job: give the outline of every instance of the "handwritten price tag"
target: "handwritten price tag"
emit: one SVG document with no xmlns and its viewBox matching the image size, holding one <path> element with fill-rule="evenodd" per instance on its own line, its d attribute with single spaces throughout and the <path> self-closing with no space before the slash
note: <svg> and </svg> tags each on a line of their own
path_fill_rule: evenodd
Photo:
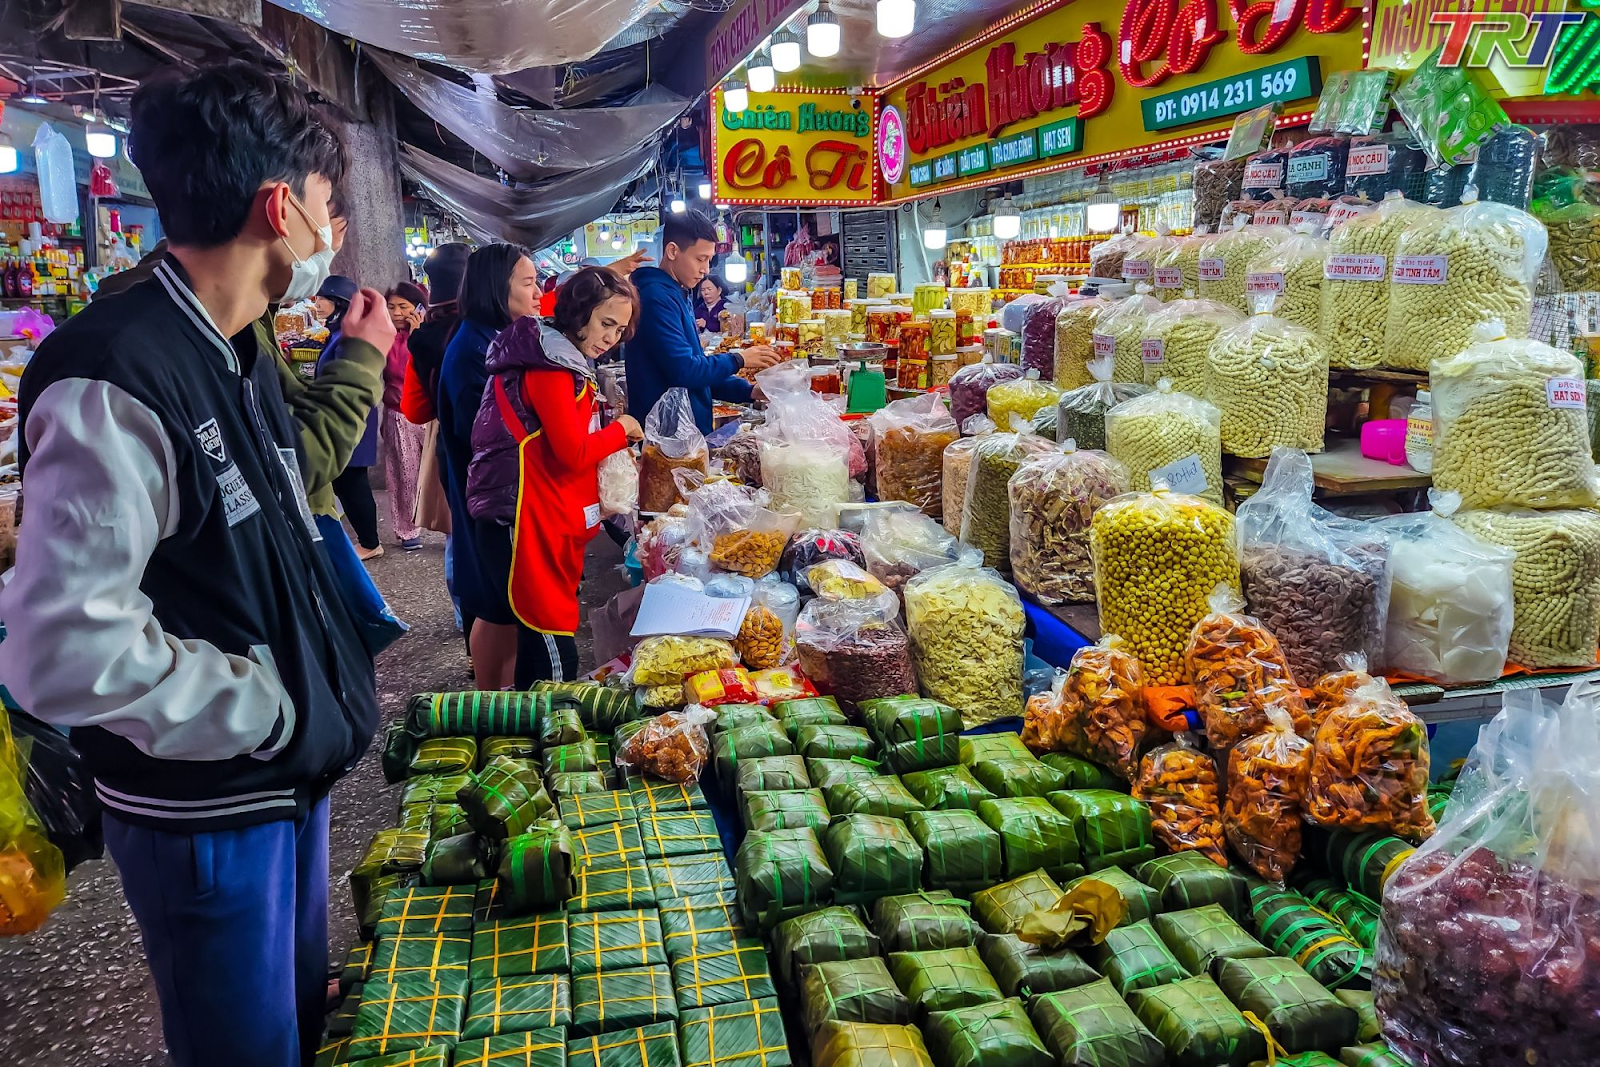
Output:
<svg viewBox="0 0 1600 1067">
<path fill-rule="evenodd" d="M 1115 338 L 1111 335 L 1099 333 L 1092 334 L 1093 350 L 1096 357 L 1113 357 L 1115 352 Z"/>
<path fill-rule="evenodd" d="M 1274 209 L 1272 210 L 1259 210 L 1252 216 L 1251 225 L 1281 225 L 1287 222 L 1289 216 L 1283 211 Z"/>
<path fill-rule="evenodd" d="M 1141 359 L 1146 364 L 1157 364 L 1165 362 L 1164 349 L 1164 339 L 1144 339 L 1141 343 Z"/>
<path fill-rule="evenodd" d="M 1447 279 L 1447 256 L 1437 255 L 1435 256 L 1399 256 L 1395 258 L 1391 279 L 1395 284 L 1444 284 Z"/>
<path fill-rule="evenodd" d="M 1148 473 L 1152 487 L 1157 487 L 1163 484 L 1171 491 L 1188 495 L 1200 495 L 1207 491 L 1208 483 L 1199 456 L 1195 453 L 1164 466 L 1153 469 Z"/>
<path fill-rule="evenodd" d="M 1338 254 L 1327 257 L 1324 272 L 1325 278 L 1330 280 L 1363 281 L 1382 281 L 1386 275 L 1386 257 L 1382 255 L 1359 255 Z"/>
<path fill-rule="evenodd" d="M 1569 378 L 1549 378 L 1546 383 L 1548 404 L 1551 408 L 1586 409 L 1586 384 L 1583 379 Z"/>
<path fill-rule="evenodd" d="M 1357 204 L 1335 203 L 1328 214 L 1328 223 L 1331 227 L 1374 209 L 1372 204 Z"/>
</svg>

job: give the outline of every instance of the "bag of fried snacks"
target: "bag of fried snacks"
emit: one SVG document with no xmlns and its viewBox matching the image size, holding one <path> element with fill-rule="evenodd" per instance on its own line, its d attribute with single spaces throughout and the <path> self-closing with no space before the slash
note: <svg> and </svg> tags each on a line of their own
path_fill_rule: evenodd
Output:
<svg viewBox="0 0 1600 1067">
<path fill-rule="evenodd" d="M 1144 755 L 1132 785 L 1132 796 L 1150 804 L 1154 832 L 1171 852 L 1196 851 L 1224 868 L 1228 865 L 1224 850 L 1217 768 L 1211 756 L 1199 750 L 1190 735 L 1178 734 L 1171 743 L 1159 746 Z"/>
<path fill-rule="evenodd" d="M 776 568 L 789 538 L 798 524 L 799 515 L 771 510 L 769 494 L 765 490 L 750 488 L 731 481 L 707 482 L 688 495 L 688 534 L 691 542 L 708 554 L 711 563 L 722 570 L 755 578 L 762 577 Z"/>
<path fill-rule="evenodd" d="M 1278 640 L 1255 618 L 1243 614 L 1243 600 L 1231 587 L 1219 586 L 1209 599 L 1211 613 L 1196 623 L 1185 652 L 1185 669 L 1194 687 L 1196 708 L 1202 716 L 1209 745 L 1220 754 L 1267 727 L 1266 707 L 1280 704 L 1290 715 L 1296 731 L 1309 737 L 1311 720 Z"/>
<path fill-rule="evenodd" d="M 1429 753 L 1426 726 L 1392 692 L 1384 680 L 1378 679 L 1351 692 L 1343 704 L 1331 711 L 1317 728 L 1312 754 L 1306 812 L 1308 820 L 1323 827 L 1351 830 L 1382 830 L 1416 841 L 1429 837 L 1435 828 L 1428 810 Z"/>
<path fill-rule="evenodd" d="M 1023 742 L 1033 753 L 1041 755 L 1052 752 L 1077 751 L 1077 739 L 1078 719 L 1075 702 L 1064 691 L 1068 676 L 1067 672 L 1057 671 L 1050 689 L 1035 694 L 1027 699 L 1021 736 Z"/>
<path fill-rule="evenodd" d="M 711 751 L 705 727 L 717 719 L 716 713 L 701 705 L 692 704 L 680 711 L 663 713 L 649 720 L 618 749 L 615 760 L 618 765 L 639 773 L 668 781 L 685 784 L 697 781 Z"/>
<path fill-rule="evenodd" d="M 1314 726 L 1318 726 L 1334 708 L 1341 706 L 1353 691 L 1372 682 L 1373 678 L 1367 671 L 1365 657 L 1358 654 L 1346 654 L 1339 659 L 1344 668 L 1322 675 L 1312 684 L 1309 706 Z"/>
<path fill-rule="evenodd" d="M 1075 709 L 1078 726 L 1071 733 L 1076 746 L 1070 751 L 1114 770 L 1122 779 L 1132 781 L 1138 769 L 1139 747 L 1146 734 L 1143 670 L 1136 656 L 1123 649 L 1124 642 L 1116 635 L 1105 635 L 1097 644 L 1077 650 L 1065 678 L 1064 696 Z"/>
<path fill-rule="evenodd" d="M 1280 705 L 1267 707 L 1268 729 L 1246 739 L 1233 749 L 1229 757 L 1224 825 L 1225 836 L 1236 854 L 1261 877 L 1280 884 L 1296 862 L 1301 848 L 1301 823 L 1310 769 L 1311 743 L 1294 732 L 1292 719 Z"/>
</svg>

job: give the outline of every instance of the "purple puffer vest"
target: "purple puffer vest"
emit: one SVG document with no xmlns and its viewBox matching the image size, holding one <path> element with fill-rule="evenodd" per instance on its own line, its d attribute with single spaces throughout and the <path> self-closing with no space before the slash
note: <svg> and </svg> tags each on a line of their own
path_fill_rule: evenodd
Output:
<svg viewBox="0 0 1600 1067">
<path fill-rule="evenodd" d="M 471 431 L 472 456 L 468 470 L 466 493 L 469 514 L 478 521 L 493 521 L 509 526 L 514 520 L 519 480 L 519 441 L 507 427 L 497 400 L 495 382 L 500 380 L 512 407 L 528 434 L 538 429 L 540 422 L 525 400 L 521 383 L 524 371 L 550 367 L 539 340 L 539 320 L 532 316 L 521 319 L 501 331 L 487 351 L 486 366 L 489 375 Z"/>
</svg>

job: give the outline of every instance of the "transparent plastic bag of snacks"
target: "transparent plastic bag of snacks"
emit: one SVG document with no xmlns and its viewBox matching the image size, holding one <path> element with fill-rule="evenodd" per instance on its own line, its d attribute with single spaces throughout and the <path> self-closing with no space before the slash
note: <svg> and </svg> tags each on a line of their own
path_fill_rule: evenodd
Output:
<svg viewBox="0 0 1600 1067">
<path fill-rule="evenodd" d="M 920 513 L 880 511 L 869 516 L 860 539 L 867 570 L 889 588 L 899 594 L 908 580 L 923 571 L 965 559 L 981 563 L 981 553 L 961 543 L 958 538 L 946 532 L 940 523 Z"/>
<path fill-rule="evenodd" d="M 1307 820 L 1321 827 L 1351 831 L 1377 831 L 1402 837 L 1414 842 L 1426 839 L 1435 828 L 1428 810 L 1429 751 L 1426 727 L 1381 677 L 1350 692 L 1343 703 L 1329 712 L 1316 727 L 1306 806 Z"/>
<path fill-rule="evenodd" d="M 1123 780 L 1132 782 L 1138 771 L 1139 754 L 1148 731 L 1144 692 L 1144 672 L 1137 658 L 1119 635 L 1105 635 L 1097 643 L 1076 650 L 1059 693 L 1076 721 L 1058 729 L 1063 749 L 1108 769 Z"/>
<path fill-rule="evenodd" d="M 1267 707 L 1268 728 L 1238 744 L 1228 757 L 1226 798 L 1222 823 L 1228 843 L 1244 863 L 1269 882 L 1281 884 L 1300 856 L 1302 840 L 1301 826 L 1309 779 L 1312 744 L 1295 732 L 1292 719 L 1280 705 Z"/>
<path fill-rule="evenodd" d="M 1214 232 L 1220 228 L 1223 210 L 1227 204 L 1241 198 L 1241 182 L 1248 159 L 1241 157 L 1229 160 L 1208 160 L 1195 163 L 1193 175 L 1194 205 L 1194 224 L 1197 232 L 1203 225 Z"/>
<path fill-rule="evenodd" d="M 716 452 L 728 474 L 748 486 L 761 488 L 760 453 L 761 435 L 749 425 L 742 425 L 739 431 Z"/>
<path fill-rule="evenodd" d="M 1527 212 L 1505 205 L 1478 201 L 1476 188 L 1468 187 L 1460 206 L 1440 212 L 1416 214 L 1400 235 L 1392 268 L 1385 334 L 1386 365 L 1413 370 L 1428 370 L 1433 359 L 1447 359 L 1468 346 L 1475 324 L 1492 318 L 1502 322 L 1509 337 L 1527 337 L 1530 329 L 1534 286 L 1547 250 L 1546 228 Z"/>
<path fill-rule="evenodd" d="M 1009 546 L 1010 524 L 1007 483 L 1024 460 L 1053 449 L 1053 443 L 1029 433 L 994 433 L 979 439 L 972 456 L 962 511 L 961 540 L 982 552 L 986 565 L 1002 572 L 1010 572 Z"/>
<path fill-rule="evenodd" d="M 1337 669 L 1347 655 L 1356 654 L 1372 665 L 1384 664 L 1383 646 L 1390 585 L 1388 537 L 1374 524 L 1335 515 L 1313 502 L 1314 477 L 1309 457 L 1301 450 L 1279 449 L 1272 453 L 1259 491 L 1237 507 L 1237 517 L 1241 541 L 1241 574 L 1247 607 L 1279 640 L 1293 676 L 1306 683 Z"/>
<path fill-rule="evenodd" d="M 944 450 L 959 438 L 960 432 L 942 397 L 935 392 L 893 401 L 870 417 L 875 443 L 878 496 L 880 500 L 904 500 L 914 505 L 929 517 L 938 518 L 942 515 L 942 475 Z"/>
<path fill-rule="evenodd" d="M 1250 218 L 1249 224 L 1253 226 L 1287 226 L 1298 199 L 1280 189 L 1275 189 L 1271 198 L 1257 204 Z"/>
<path fill-rule="evenodd" d="M 1403 862 L 1385 886 L 1372 989 L 1388 1043 L 1409 1062 L 1490 1065 L 1513 1061 L 1575 1065 L 1593 1062 L 1600 1024 L 1592 1010 L 1592 983 L 1588 980 L 1600 873 L 1600 849 L 1591 828 L 1600 820 L 1600 692 L 1591 680 L 1573 685 L 1559 706 L 1533 688 L 1505 693 L 1503 710 L 1482 730 L 1437 832 Z"/>
<path fill-rule="evenodd" d="M 1545 508 L 1593 506 L 1600 494 L 1600 485 L 1589 442 L 1584 367 L 1574 355 L 1537 341 L 1507 337 L 1501 323 L 1492 320 L 1472 327 L 1470 344 L 1458 353 L 1435 361 L 1430 377 L 1434 424 L 1432 484 L 1439 490 L 1460 493 L 1463 508 L 1474 509 L 1504 505 Z"/>
<path fill-rule="evenodd" d="M 1372 211 L 1346 219 L 1331 226 L 1324 268 L 1320 332 L 1328 343 L 1331 366 L 1346 369 L 1373 369 L 1384 362 L 1390 288 L 1389 279 L 1399 238 L 1414 218 L 1437 210 L 1406 199 L 1400 192 L 1389 193 Z"/>
<path fill-rule="evenodd" d="M 1149 316 L 1160 309 L 1162 303 L 1149 294 L 1149 285 L 1140 285 L 1136 293 L 1113 301 L 1097 320 L 1093 337 L 1095 356 L 1113 355 L 1113 382 L 1143 383 L 1145 379 L 1141 341 L 1144 325 Z"/>
<path fill-rule="evenodd" d="M 1216 503 L 1222 502 L 1221 411 L 1206 400 L 1175 391 L 1168 379 L 1160 380 L 1154 390 L 1116 405 L 1105 416 L 1107 451 L 1128 468 L 1131 488 L 1136 493 L 1150 490 L 1158 480 L 1174 492 L 1198 496 Z"/>
<path fill-rule="evenodd" d="M 710 745 L 706 730 L 707 725 L 716 721 L 717 713 L 699 704 L 691 704 L 680 711 L 669 711 L 649 720 L 617 750 L 615 761 L 618 766 L 663 780 L 686 784 L 697 782 L 710 754 Z"/>
<path fill-rule="evenodd" d="M 1026 308 L 1021 326 L 1021 364 L 1023 368 L 1037 370 L 1043 379 L 1050 380 L 1055 378 L 1056 332 L 1056 318 L 1068 299 L 1070 291 L 1066 283 L 1058 281 L 1052 285 L 1047 299 L 1035 301 Z"/>
<path fill-rule="evenodd" d="M 1600 207 L 1585 200 L 1558 206 L 1538 202 L 1535 214 L 1547 229 L 1549 259 L 1556 271 L 1563 289 L 1568 292 L 1600 292 Z"/>
<path fill-rule="evenodd" d="M 1235 226 L 1218 234 L 1211 242 L 1201 260 L 1197 296 L 1224 304 L 1246 314 L 1252 309 L 1247 297 L 1248 266 L 1253 260 L 1274 243 L 1286 236 L 1287 231 L 1281 226 Z"/>
<path fill-rule="evenodd" d="M 696 426 L 687 390 L 680 387 L 667 390 L 651 409 L 645 421 L 640 477 L 639 510 L 650 513 L 662 513 L 684 500 L 673 473 L 679 469 L 707 473 L 709 454 L 705 439 Z"/>
<path fill-rule="evenodd" d="M 948 534 L 960 537 L 966 490 L 973 456 L 983 435 L 963 437 L 946 448 L 942 458 L 942 523 Z M 988 432 L 993 433 L 993 424 L 984 416 L 975 416 L 968 423 L 976 422 L 980 417 L 989 427 Z"/>
<path fill-rule="evenodd" d="M 1150 805 L 1153 828 L 1158 839 L 1170 852 L 1196 851 L 1221 867 L 1228 867 L 1224 844 L 1218 769 L 1212 756 L 1202 751 L 1193 735 L 1181 732 L 1170 743 L 1158 746 L 1143 755 L 1131 789 L 1133 797 Z"/>
<path fill-rule="evenodd" d="M 1328 352 L 1319 334 L 1278 317 L 1273 311 L 1275 298 L 1266 294 L 1258 299 L 1257 311 L 1243 322 L 1220 331 L 1209 349 L 1207 397 L 1221 412 L 1220 439 L 1223 450 L 1238 457 L 1267 457 L 1278 447 L 1322 451 L 1327 407 Z"/>
<path fill-rule="evenodd" d="M 948 389 L 950 413 L 964 433 L 968 419 L 975 415 L 986 414 L 988 409 L 987 395 L 990 388 L 997 384 L 1022 378 L 1025 370 L 1019 365 L 996 363 L 991 355 L 986 354 L 981 362 L 963 367 L 952 376 Z"/>
<path fill-rule="evenodd" d="M 1308 138 L 1298 144 L 1289 152 L 1286 162 L 1286 192 L 1298 199 L 1309 197 L 1327 197 L 1339 194 L 1345 186 L 1349 139 L 1344 137 L 1323 136 Z"/>
<path fill-rule="evenodd" d="M 807 584 L 819 599 L 835 601 L 859 601 L 875 603 L 883 614 L 892 615 L 898 611 L 898 598 L 860 565 L 848 560 L 828 560 L 809 568 L 806 573 Z"/>
<path fill-rule="evenodd" d="M 49 840 L 47 830 L 26 794 L 27 766 L 13 737 L 8 715 L 0 708 L 0 936 L 28 934 L 42 925 L 66 896 L 66 864 L 61 850 Z"/>
<path fill-rule="evenodd" d="M 1104 450 L 1106 446 L 1106 413 L 1122 402 L 1149 392 L 1147 387 L 1132 383 L 1113 383 L 1114 356 L 1091 357 L 1087 367 L 1092 384 L 1062 393 L 1057 403 L 1056 441 L 1074 440 L 1079 448 Z"/>
<path fill-rule="evenodd" d="M 1096 596 L 1102 632 L 1120 635 L 1146 671 L 1146 685 L 1175 686 L 1188 680 L 1183 657 L 1193 626 L 1209 612 L 1208 598 L 1220 584 L 1237 590 L 1239 582 L 1236 529 L 1233 516 L 1221 507 L 1195 497 L 1163 490 L 1149 493 L 1131 493 L 1099 508 L 1091 522 L 1090 542 L 1095 571 Z M 1162 611 L 1151 612 L 1152 603 L 1167 605 Z"/>
<path fill-rule="evenodd" d="M 958 563 L 924 572 L 906 584 L 905 594 L 912 653 L 923 694 L 957 709 L 969 727 L 999 718 L 1023 714 L 1022 679 L 1024 612 L 1016 590 L 995 571 Z"/>
<path fill-rule="evenodd" d="M 1152 295 L 1164 303 L 1174 302 L 1197 291 L 1199 276 L 1199 262 L 1210 243 L 1211 235 L 1204 225 L 1197 225 L 1195 234 L 1172 239 L 1155 257 L 1152 273 Z"/>
<path fill-rule="evenodd" d="M 1169 236 L 1151 236 L 1135 233 L 1130 236 L 1130 242 L 1124 257 L 1122 279 L 1135 285 L 1143 284 L 1148 285 L 1152 283 L 1154 262 L 1173 242 Z"/>
<path fill-rule="evenodd" d="M 1207 355 L 1210 345 L 1221 330 L 1243 321 L 1243 316 L 1231 307 L 1214 301 L 1196 299 L 1191 288 L 1183 298 L 1167 304 L 1145 319 L 1140 341 L 1145 384 L 1153 386 L 1163 378 L 1170 380 L 1175 391 L 1195 396 L 1205 396 L 1208 371 Z"/>
<path fill-rule="evenodd" d="M 1343 193 L 1350 195 L 1365 196 L 1368 200 L 1379 201 L 1391 191 L 1404 192 L 1406 176 L 1425 162 L 1420 149 L 1411 148 L 1405 140 L 1392 135 L 1375 134 L 1352 137 L 1347 155 L 1347 166 Z"/>
<path fill-rule="evenodd" d="M 1196 622 L 1184 650 L 1184 669 L 1194 688 L 1194 702 L 1205 723 L 1208 744 L 1221 753 L 1268 727 L 1267 708 L 1279 705 L 1290 714 L 1296 730 L 1309 735 L 1311 727 L 1309 711 L 1277 638 L 1259 619 L 1244 613 L 1244 600 L 1236 586 L 1221 582 L 1208 599 L 1206 614 Z"/>
<path fill-rule="evenodd" d="M 774 511 L 769 506 L 770 498 L 765 490 L 750 488 L 731 481 L 720 481 L 706 484 L 690 493 L 688 499 L 688 532 L 691 542 L 707 555 L 710 563 L 722 570 L 754 578 L 762 577 L 777 567 L 784 548 L 798 523 L 798 515 Z"/>
<path fill-rule="evenodd" d="M 864 700 L 916 692 L 916 682 L 907 635 L 893 614 L 885 612 L 877 601 L 829 601 L 815 598 L 802 608 L 796 627 L 796 644 L 800 665 L 820 693 L 832 696 L 851 709 Z"/>
<path fill-rule="evenodd" d="M 990 387 L 986 396 L 988 417 L 1000 428 L 1010 427 L 1014 416 L 1027 423 L 1044 406 L 1055 404 L 1061 391 L 1051 382 L 1040 380 L 1037 371 L 1029 370 L 1021 377 L 1000 382 Z"/>
<path fill-rule="evenodd" d="M 601 513 L 605 516 L 632 515 L 638 508 L 640 485 L 639 461 L 631 449 L 622 449 L 602 459 L 597 467 L 597 478 Z"/>
<path fill-rule="evenodd" d="M 644 579 L 648 582 L 675 571 L 683 549 L 689 540 L 687 510 L 682 504 L 667 513 L 659 515 L 641 527 L 638 537 L 638 553 Z"/>
<path fill-rule="evenodd" d="M 1088 368 L 1089 363 L 1095 358 L 1094 335 L 1098 318 L 1109 306 L 1109 301 L 1097 296 L 1079 296 L 1066 301 L 1057 313 L 1055 325 L 1054 379 L 1057 386 L 1063 390 L 1079 388 L 1093 381 Z"/>
<path fill-rule="evenodd" d="M 1100 242 L 1090 249 L 1090 278 L 1121 280 L 1123 263 L 1133 240 L 1133 234 L 1122 233 Z"/>
<path fill-rule="evenodd" d="M 1449 519 L 1460 507 L 1459 495 L 1430 490 L 1431 511 L 1386 517 L 1376 523 L 1391 540 L 1391 590 L 1386 622 L 1384 660 L 1389 669 L 1446 684 L 1493 681 L 1503 674 L 1513 625 L 1513 551 L 1472 536 Z"/>
<path fill-rule="evenodd" d="M 799 611 L 799 594 L 795 587 L 780 581 L 762 581 L 755 585 L 750 604 L 734 642 L 735 647 L 745 665 L 755 671 L 772 669 L 793 659 L 793 634 Z"/>
<path fill-rule="evenodd" d="M 1249 296 L 1271 295 L 1276 298 L 1273 314 L 1313 333 L 1320 328 L 1322 290 L 1328 242 L 1319 236 L 1317 224 L 1304 222 L 1297 227 L 1291 227 L 1287 237 L 1264 250 L 1247 265 L 1246 289 Z"/>
<path fill-rule="evenodd" d="M 1009 481 L 1011 573 L 1017 586 L 1041 604 L 1052 605 L 1067 602 L 1092 602 L 1094 598 L 1093 568 L 1088 531 L 1094 512 L 1105 503 L 1127 492 L 1127 470 L 1103 451 L 1078 451 L 1072 440 L 1055 449 L 1024 460 Z"/>
<path fill-rule="evenodd" d="M 779 572 L 782 580 L 796 586 L 803 595 L 814 592 L 806 581 L 806 574 L 813 566 L 831 559 L 848 560 L 859 565 L 865 564 L 859 537 L 845 530 L 812 528 L 799 531 L 791 540 L 780 560 Z"/>
</svg>

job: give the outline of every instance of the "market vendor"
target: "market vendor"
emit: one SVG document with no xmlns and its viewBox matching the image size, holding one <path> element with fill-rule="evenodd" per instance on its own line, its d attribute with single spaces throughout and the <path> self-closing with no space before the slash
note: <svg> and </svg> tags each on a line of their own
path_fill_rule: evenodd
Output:
<svg viewBox="0 0 1600 1067">
<path fill-rule="evenodd" d="M 699 282 L 693 304 L 696 327 L 703 332 L 720 332 L 720 316 L 726 305 L 726 291 L 721 281 L 709 273 Z"/>
<path fill-rule="evenodd" d="M 715 248 L 716 232 L 709 217 L 693 210 L 668 216 L 661 230 L 661 267 L 642 267 L 631 275 L 639 294 L 640 310 L 637 333 L 624 347 L 629 409 L 642 423 L 655 403 L 671 388 L 682 387 L 688 391 L 696 423 L 702 433 L 712 432 L 712 399 L 741 403 L 752 400 L 752 385 L 737 376 L 740 370 L 759 371 L 775 364 L 780 356 L 765 343 L 726 353 L 706 354 L 702 348 L 689 296 L 707 276 Z"/>
</svg>

